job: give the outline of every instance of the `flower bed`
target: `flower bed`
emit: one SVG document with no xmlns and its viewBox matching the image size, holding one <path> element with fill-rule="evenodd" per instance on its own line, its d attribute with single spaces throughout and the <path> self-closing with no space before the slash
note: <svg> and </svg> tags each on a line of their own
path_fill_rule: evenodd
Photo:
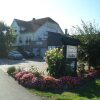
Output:
<svg viewBox="0 0 100 100">
<path fill-rule="evenodd" d="M 55 77 L 47 76 L 40 76 L 38 77 L 33 74 L 33 73 L 26 71 L 23 71 L 15 73 L 14 77 L 19 83 L 20 84 L 26 87 L 30 88 L 34 88 L 38 89 L 51 91 L 52 90 L 58 90 L 59 89 L 60 90 L 66 87 L 68 88 L 68 86 L 70 86 L 74 87 L 80 85 L 80 79 L 77 77 L 65 76 L 58 79 L 53 78 Z"/>
<path fill-rule="evenodd" d="M 73 88 L 74 87 L 79 86 L 81 83 L 81 79 L 78 77 L 66 76 L 62 77 L 59 79 L 61 80 L 63 84 L 67 84 L 68 86 Z"/>
<path fill-rule="evenodd" d="M 87 77 L 91 79 L 93 79 L 97 77 L 100 77 L 100 70 L 91 70 L 88 72 L 88 76 Z"/>
<path fill-rule="evenodd" d="M 20 84 L 24 86 L 24 87 L 33 88 L 41 90 L 50 91 L 59 90 L 63 90 L 63 89 L 65 90 L 71 88 L 75 88 L 83 85 L 82 84 L 82 83 L 84 79 L 82 80 L 81 78 L 77 77 L 68 76 L 64 76 L 58 79 L 55 78 L 50 76 L 37 76 L 33 73 L 28 71 L 19 71 L 21 72 L 14 73 L 14 77 L 16 81 L 17 80 L 19 83 Z M 91 70 L 93 71 L 89 71 L 86 79 L 93 79 L 98 76 L 100 76 L 100 70 Z"/>
</svg>

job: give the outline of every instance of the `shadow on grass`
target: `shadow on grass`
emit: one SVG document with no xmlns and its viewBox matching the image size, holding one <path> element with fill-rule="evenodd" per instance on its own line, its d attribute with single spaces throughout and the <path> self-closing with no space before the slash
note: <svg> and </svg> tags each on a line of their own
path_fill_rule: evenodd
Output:
<svg viewBox="0 0 100 100">
<path fill-rule="evenodd" d="M 100 78 L 98 78 L 94 80 L 89 80 L 85 83 L 83 84 L 85 85 L 81 87 L 81 88 L 73 90 L 71 92 L 79 94 L 80 97 L 86 97 L 90 99 L 91 99 L 95 97 L 100 97 Z"/>
<path fill-rule="evenodd" d="M 84 83 L 80 88 L 69 90 L 71 89 L 58 91 L 57 90 L 55 91 L 45 91 L 43 92 L 47 92 L 55 94 L 61 94 L 65 92 L 70 92 L 78 94 L 80 97 L 85 97 L 89 99 L 91 99 L 95 97 L 98 97 L 96 98 L 100 97 L 100 78 L 96 78 L 94 81 L 94 79 L 90 80 L 88 80 L 85 82 Z M 39 91 L 39 90 L 38 89 L 38 91 Z"/>
</svg>

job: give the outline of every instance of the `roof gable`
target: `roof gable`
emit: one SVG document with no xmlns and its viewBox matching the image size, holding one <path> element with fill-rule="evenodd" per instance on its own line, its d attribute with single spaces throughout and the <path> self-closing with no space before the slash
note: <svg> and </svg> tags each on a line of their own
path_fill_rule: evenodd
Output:
<svg viewBox="0 0 100 100">
<path fill-rule="evenodd" d="M 38 19 L 34 20 L 36 19 L 29 21 L 25 21 L 17 19 L 14 19 L 20 28 L 20 29 L 23 28 L 25 29 L 20 30 L 21 33 L 30 32 L 34 32 L 39 28 L 45 23 L 47 22 L 51 22 L 57 24 L 58 24 L 58 23 L 54 21 L 54 20 L 49 17 L 44 18 Z"/>
</svg>

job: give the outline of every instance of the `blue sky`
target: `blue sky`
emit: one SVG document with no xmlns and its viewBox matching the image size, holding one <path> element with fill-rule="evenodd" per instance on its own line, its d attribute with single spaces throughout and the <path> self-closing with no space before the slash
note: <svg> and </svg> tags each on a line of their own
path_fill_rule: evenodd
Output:
<svg viewBox="0 0 100 100">
<path fill-rule="evenodd" d="M 0 20 L 2 20 L 9 25 L 11 24 L 14 18 L 25 20 L 31 20 L 33 18 L 37 18 L 35 19 L 46 17 L 50 17 L 56 21 L 57 22 L 58 22 L 62 29 L 68 28 L 69 31 L 71 27 L 71 26 L 80 25 L 81 21 L 81 19 L 85 21 L 89 21 L 93 22 L 95 20 L 100 26 L 100 0 L 0 0 Z"/>
</svg>

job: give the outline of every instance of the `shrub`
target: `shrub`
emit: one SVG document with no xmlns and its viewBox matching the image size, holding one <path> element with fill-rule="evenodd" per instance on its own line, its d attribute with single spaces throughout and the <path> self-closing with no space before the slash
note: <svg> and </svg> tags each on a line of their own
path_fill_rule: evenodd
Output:
<svg viewBox="0 0 100 100">
<path fill-rule="evenodd" d="M 35 78 L 35 76 L 32 80 L 33 87 L 37 89 L 47 91 L 51 91 L 58 90 L 59 88 L 59 91 L 62 87 L 61 88 L 62 85 L 59 79 L 56 79 L 50 76 L 46 76 L 45 78 L 45 76 L 41 78 Z"/>
<path fill-rule="evenodd" d="M 7 73 L 12 76 L 15 71 L 16 71 L 16 68 L 14 67 L 10 67 L 7 69 Z"/>
<path fill-rule="evenodd" d="M 32 87 L 39 90 L 43 90 L 44 81 L 42 76 L 40 77 L 33 77 L 32 80 Z"/>
<path fill-rule="evenodd" d="M 79 65 L 78 70 L 79 77 L 84 78 L 85 74 L 85 65 L 83 63 Z"/>
<path fill-rule="evenodd" d="M 36 67 L 32 66 L 31 66 L 29 70 L 31 72 L 37 77 L 41 76 L 42 72 L 38 72 L 38 69 Z"/>
<path fill-rule="evenodd" d="M 58 85 L 57 82 L 58 82 L 57 79 L 54 78 L 50 76 L 46 76 L 46 78 L 45 76 L 43 80 L 44 80 L 43 88 L 48 91 L 51 91 L 56 89 Z"/>
<path fill-rule="evenodd" d="M 51 49 L 47 51 L 45 55 L 46 55 L 46 61 L 48 65 L 47 72 L 48 70 L 49 75 L 57 78 L 63 76 L 65 73 L 65 71 L 64 68 L 65 70 L 64 65 L 64 59 L 62 49 L 54 48 L 55 49 Z"/>
<path fill-rule="evenodd" d="M 62 77 L 59 79 L 62 81 L 63 85 L 67 85 L 69 89 L 70 88 L 73 88 L 80 85 L 81 83 L 81 79 L 78 77 L 66 76 Z"/>
<path fill-rule="evenodd" d="M 88 73 L 87 77 L 90 79 L 93 79 L 97 77 L 100 77 L 100 70 L 90 70 Z"/>
<path fill-rule="evenodd" d="M 35 76 L 33 74 L 29 72 L 30 73 L 25 73 L 20 79 L 20 83 L 26 87 L 30 88 L 31 86 L 32 88 L 32 78 Z"/>
</svg>

